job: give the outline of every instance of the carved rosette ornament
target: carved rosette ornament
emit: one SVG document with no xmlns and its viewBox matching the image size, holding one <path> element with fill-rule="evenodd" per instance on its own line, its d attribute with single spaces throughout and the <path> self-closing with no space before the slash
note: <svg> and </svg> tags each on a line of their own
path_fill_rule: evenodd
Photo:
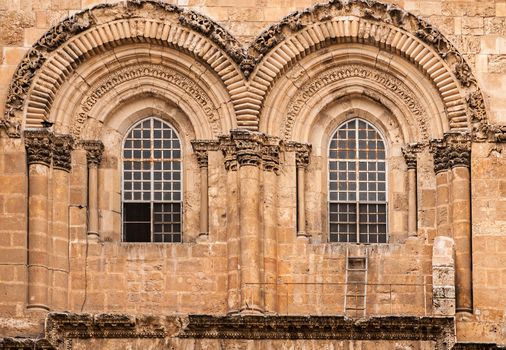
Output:
<svg viewBox="0 0 506 350">
<path fill-rule="evenodd" d="M 208 167 L 208 151 L 215 151 L 219 149 L 218 146 L 219 146 L 218 141 L 210 140 L 193 140 L 191 142 L 194 153 L 197 159 L 197 162 L 200 168 Z"/>
<path fill-rule="evenodd" d="M 52 156 L 53 152 L 53 145 L 54 137 L 53 133 L 44 128 L 39 130 L 27 130 L 24 132 L 26 153 L 27 159 L 28 164 L 43 164 L 49 166 L 51 165 Z"/>
<path fill-rule="evenodd" d="M 97 167 L 101 163 L 104 149 L 104 146 L 102 142 L 98 140 L 85 140 L 81 142 L 82 148 L 86 151 L 88 167 Z"/>
<path fill-rule="evenodd" d="M 74 143 L 74 138 L 70 135 L 58 135 L 60 136 L 55 136 L 53 144 L 53 167 L 70 173 L 71 167 L 71 153 L 73 149 Z"/>
<path fill-rule="evenodd" d="M 422 146 L 420 144 L 416 143 L 411 143 L 413 144 L 409 144 L 402 148 L 402 152 L 406 162 L 408 170 L 409 169 L 416 169 L 417 165 L 417 155 L 421 150 Z"/>
</svg>

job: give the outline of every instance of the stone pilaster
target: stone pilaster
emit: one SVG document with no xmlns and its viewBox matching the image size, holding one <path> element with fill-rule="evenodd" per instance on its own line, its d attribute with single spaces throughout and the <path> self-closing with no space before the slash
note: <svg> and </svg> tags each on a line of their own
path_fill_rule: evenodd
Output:
<svg viewBox="0 0 506 350">
<path fill-rule="evenodd" d="M 455 241 L 456 250 L 455 257 L 456 281 L 456 309 L 457 313 L 462 312 L 473 313 L 472 294 L 472 275 L 471 226 L 471 182 L 470 175 L 471 135 L 467 133 L 452 133 L 446 135 L 449 160 L 449 166 L 451 170 L 452 177 L 451 188 L 453 236 Z"/>
<path fill-rule="evenodd" d="M 402 148 L 402 152 L 405 159 L 407 165 L 408 179 L 408 236 L 413 237 L 417 236 L 417 153 L 420 152 L 421 148 L 419 144 L 409 144 Z"/>
<path fill-rule="evenodd" d="M 306 190 L 305 185 L 305 173 L 310 161 L 311 145 L 295 142 L 291 142 L 287 144 L 287 151 L 291 151 L 295 152 L 295 156 L 297 172 L 297 237 L 308 237 L 306 230 L 306 211 L 305 194 Z"/>
<path fill-rule="evenodd" d="M 200 217 L 199 221 L 200 233 L 199 232 L 200 237 L 207 237 L 209 233 L 209 225 L 208 184 L 208 152 L 218 150 L 218 142 L 210 140 L 194 140 L 191 142 L 200 170 Z"/>
<path fill-rule="evenodd" d="M 472 296 L 472 271 L 471 232 L 471 189 L 470 176 L 471 134 L 463 132 L 451 132 L 444 135 L 444 139 L 431 141 L 431 147 L 433 151 L 438 191 L 438 210 L 440 196 L 445 198 L 451 208 L 451 214 L 447 208 L 448 229 L 439 231 L 438 235 L 450 236 L 449 228 L 451 223 L 452 232 L 455 243 L 455 273 L 456 295 L 456 312 L 473 313 Z M 438 224 L 443 221 L 438 216 Z M 447 183 L 450 177 L 452 182 Z M 440 174 L 446 174 L 445 178 Z"/>
<path fill-rule="evenodd" d="M 52 300 L 52 308 L 59 310 L 64 310 L 68 309 L 68 289 L 69 269 L 68 265 L 69 251 L 68 247 L 69 243 L 69 192 L 71 161 L 71 154 L 73 149 L 74 141 L 72 135 L 59 135 L 54 137 L 53 148 L 53 175 L 52 187 L 53 199 L 52 232 L 49 238 L 53 275 L 52 279 L 60 281 L 57 285 L 53 285 Z"/>
<path fill-rule="evenodd" d="M 86 140 L 81 143 L 83 148 L 87 153 L 88 175 L 88 211 L 89 215 L 88 224 L 88 235 L 97 240 L 99 236 L 98 230 L 99 226 L 98 199 L 98 167 L 100 164 L 103 156 L 104 146 L 102 142 L 97 140 Z"/>
<path fill-rule="evenodd" d="M 29 189 L 28 210 L 28 290 L 27 308 L 36 311 L 49 311 L 48 285 L 49 281 L 48 232 L 48 182 L 51 162 L 52 162 L 54 134 L 45 129 L 25 131 L 25 143 L 28 167 L 28 185 Z"/>
</svg>

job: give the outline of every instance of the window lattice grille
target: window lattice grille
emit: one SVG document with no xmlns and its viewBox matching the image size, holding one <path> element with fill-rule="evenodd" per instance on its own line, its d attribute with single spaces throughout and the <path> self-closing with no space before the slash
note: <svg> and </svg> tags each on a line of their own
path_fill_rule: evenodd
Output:
<svg viewBox="0 0 506 350">
<path fill-rule="evenodd" d="M 182 156 L 180 140 L 174 129 L 168 124 L 156 118 L 149 118 L 138 123 L 130 130 L 124 142 L 123 153 L 123 220 L 124 240 L 132 242 L 144 242 L 148 241 L 161 242 L 181 242 L 182 220 Z"/>
<path fill-rule="evenodd" d="M 386 158 L 384 141 L 378 131 L 369 123 L 360 119 L 352 119 L 340 126 L 332 137 L 329 149 L 329 210 L 330 242 L 387 243 L 387 203 Z"/>
</svg>

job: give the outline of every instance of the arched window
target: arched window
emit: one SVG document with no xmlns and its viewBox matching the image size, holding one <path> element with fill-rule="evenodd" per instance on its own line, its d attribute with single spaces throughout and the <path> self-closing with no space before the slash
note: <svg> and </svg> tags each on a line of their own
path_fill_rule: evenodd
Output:
<svg viewBox="0 0 506 350">
<path fill-rule="evenodd" d="M 181 142 L 174 128 L 164 121 L 152 117 L 141 121 L 132 127 L 126 136 L 123 149 L 123 189 L 122 193 L 123 205 L 123 236 L 125 242 L 181 242 L 182 238 L 182 161 Z"/>
<path fill-rule="evenodd" d="M 347 121 L 338 127 L 331 139 L 329 150 L 329 240 L 333 242 L 387 243 L 387 208 L 386 153 L 384 141 L 377 129 L 365 120 L 356 118 Z"/>
</svg>

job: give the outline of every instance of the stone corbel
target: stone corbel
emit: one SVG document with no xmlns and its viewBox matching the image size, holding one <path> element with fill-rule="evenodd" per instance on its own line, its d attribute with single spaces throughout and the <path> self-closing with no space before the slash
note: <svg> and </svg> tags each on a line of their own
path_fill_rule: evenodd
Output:
<svg viewBox="0 0 506 350">
<path fill-rule="evenodd" d="M 208 214 L 209 210 L 208 203 L 208 152 L 218 150 L 218 142 L 213 140 L 193 140 L 191 142 L 200 170 L 200 175 L 201 193 L 200 197 L 201 201 L 200 216 L 200 230 L 199 237 L 207 237 L 209 233 L 209 221 Z"/>
<path fill-rule="evenodd" d="M 305 144 L 297 142 L 288 142 L 285 150 L 295 152 L 295 158 L 297 170 L 297 237 L 306 237 L 310 236 L 306 232 L 305 203 L 305 172 L 310 162 L 310 156 L 312 148 L 311 144 Z"/>
<path fill-rule="evenodd" d="M 81 142 L 82 149 L 86 150 L 88 169 L 88 209 L 89 213 L 88 232 L 88 236 L 94 239 L 98 239 L 99 235 L 98 229 L 99 227 L 98 202 L 98 167 L 101 163 L 104 149 L 104 146 L 102 142 L 98 140 L 85 140 Z"/>
</svg>

